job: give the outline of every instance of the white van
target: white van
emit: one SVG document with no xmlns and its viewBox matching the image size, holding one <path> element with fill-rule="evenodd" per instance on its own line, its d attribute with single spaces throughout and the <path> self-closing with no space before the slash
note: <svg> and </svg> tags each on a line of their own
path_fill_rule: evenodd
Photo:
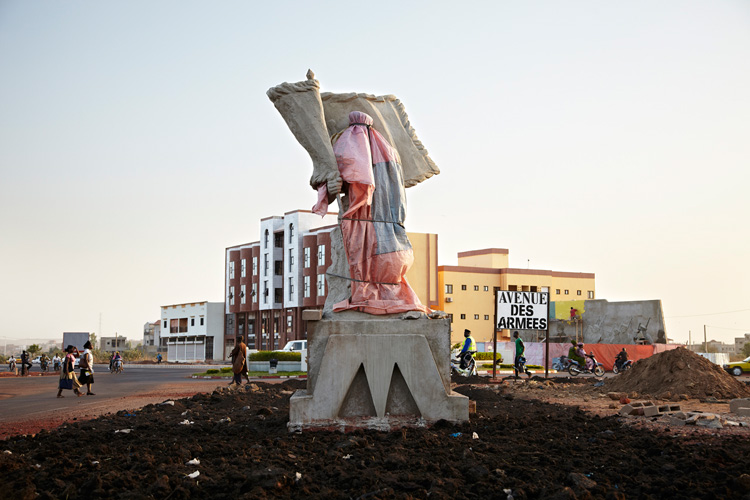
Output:
<svg viewBox="0 0 750 500">
<path fill-rule="evenodd" d="M 293 341 L 289 341 L 282 350 L 283 351 L 294 352 L 298 352 L 307 349 L 307 340 L 295 340 Z"/>
</svg>

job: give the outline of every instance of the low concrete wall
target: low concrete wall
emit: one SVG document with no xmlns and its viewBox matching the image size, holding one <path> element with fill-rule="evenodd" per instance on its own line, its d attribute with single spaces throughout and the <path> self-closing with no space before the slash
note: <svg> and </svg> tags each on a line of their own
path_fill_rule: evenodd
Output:
<svg viewBox="0 0 750 500">
<path fill-rule="evenodd" d="M 277 371 L 301 371 L 301 361 L 279 361 L 277 367 Z M 262 371 L 269 372 L 269 361 L 250 361 L 248 364 L 248 371 Z"/>
</svg>

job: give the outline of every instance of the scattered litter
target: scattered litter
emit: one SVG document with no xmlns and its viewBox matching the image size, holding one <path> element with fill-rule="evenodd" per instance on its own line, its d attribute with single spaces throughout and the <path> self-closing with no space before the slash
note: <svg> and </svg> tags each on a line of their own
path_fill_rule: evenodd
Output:
<svg viewBox="0 0 750 500">
<path fill-rule="evenodd" d="M 600 387 L 604 386 L 604 381 L 600 381 L 596 383 L 595 382 L 594 387 Z"/>
<path fill-rule="evenodd" d="M 479 439 L 478 433 L 474 432 L 472 434 L 472 439 Z"/>
<path fill-rule="evenodd" d="M 190 425 L 194 424 L 194 422 L 187 419 L 183 420 L 185 421 L 179 422 L 179 425 Z"/>
<path fill-rule="evenodd" d="M 2 453 L 10 455 L 13 453 L 9 450 L 4 450 L 4 452 Z"/>
<path fill-rule="evenodd" d="M 188 414 L 189 410 L 184 411 L 182 414 L 181 412 L 181 416 L 186 416 Z"/>
<path fill-rule="evenodd" d="M 302 474 L 298 472 L 296 472 L 295 475 L 295 482 L 297 482 L 302 478 Z"/>
<path fill-rule="evenodd" d="M 348 454 L 344 456 L 343 459 L 346 460 L 350 459 L 353 456 L 350 454 Z"/>
<path fill-rule="evenodd" d="M 200 474 L 200 472 L 198 471 L 196 471 L 190 474 L 186 475 L 186 477 L 193 479 L 199 476 Z"/>
<path fill-rule="evenodd" d="M 454 437 L 459 437 L 463 434 L 461 432 L 457 432 L 457 433 L 452 434 L 449 436 Z"/>
<path fill-rule="evenodd" d="M 230 417 L 226 417 L 226 418 L 219 420 L 219 423 L 224 423 L 231 422 L 231 418 Z"/>
<path fill-rule="evenodd" d="M 126 412 L 125 414 L 124 412 L 124 416 L 129 417 L 133 417 L 137 416 L 135 412 L 131 413 Z"/>
<path fill-rule="evenodd" d="M 38 469 L 42 468 L 41 467 L 41 465 L 39 464 L 35 464 L 34 467 Z"/>
<path fill-rule="evenodd" d="M 160 405 L 159 406 L 169 405 L 174 407 L 175 403 L 173 400 L 168 400 L 158 404 Z"/>
<path fill-rule="evenodd" d="M 503 491 L 507 496 L 507 500 L 514 500 L 514 498 L 512 494 L 512 490 L 510 489 L 503 489 Z"/>
<path fill-rule="evenodd" d="M 129 429 L 125 429 L 115 430 L 115 433 L 120 433 L 129 434 L 133 429 L 131 428 L 127 428 Z"/>
<path fill-rule="evenodd" d="M 200 460 L 198 458 L 194 458 L 187 462 L 186 465 L 198 465 L 200 464 Z"/>
</svg>

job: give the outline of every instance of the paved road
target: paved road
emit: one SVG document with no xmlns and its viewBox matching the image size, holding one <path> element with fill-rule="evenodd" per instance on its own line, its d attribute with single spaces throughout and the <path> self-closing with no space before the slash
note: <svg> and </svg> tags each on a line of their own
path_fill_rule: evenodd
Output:
<svg viewBox="0 0 750 500">
<path fill-rule="evenodd" d="M 16 422 L 25 418 L 32 419 L 42 419 L 61 414 L 73 414 L 90 417 L 109 412 L 142 406 L 149 403 L 160 402 L 172 396 L 185 397 L 195 393 L 212 391 L 218 386 L 227 384 L 223 380 L 211 379 L 191 379 L 190 374 L 205 371 L 209 366 L 141 365 L 129 365 L 123 373 L 115 375 L 109 373 L 107 365 L 95 365 L 95 382 L 92 387 L 95 396 L 76 397 L 72 391 L 63 391 L 65 398 L 56 398 L 58 378 L 54 376 L 39 376 L 0 378 L 0 427 L 5 422 Z"/>
</svg>

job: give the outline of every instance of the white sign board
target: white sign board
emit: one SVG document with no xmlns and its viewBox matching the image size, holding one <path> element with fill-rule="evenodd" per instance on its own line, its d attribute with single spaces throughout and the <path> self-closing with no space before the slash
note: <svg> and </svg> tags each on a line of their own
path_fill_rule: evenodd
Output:
<svg viewBox="0 0 750 500">
<path fill-rule="evenodd" d="M 538 330 L 547 330 L 549 313 L 549 292 L 527 292 L 498 290 L 496 297 L 496 307 L 497 329 Z"/>
</svg>

